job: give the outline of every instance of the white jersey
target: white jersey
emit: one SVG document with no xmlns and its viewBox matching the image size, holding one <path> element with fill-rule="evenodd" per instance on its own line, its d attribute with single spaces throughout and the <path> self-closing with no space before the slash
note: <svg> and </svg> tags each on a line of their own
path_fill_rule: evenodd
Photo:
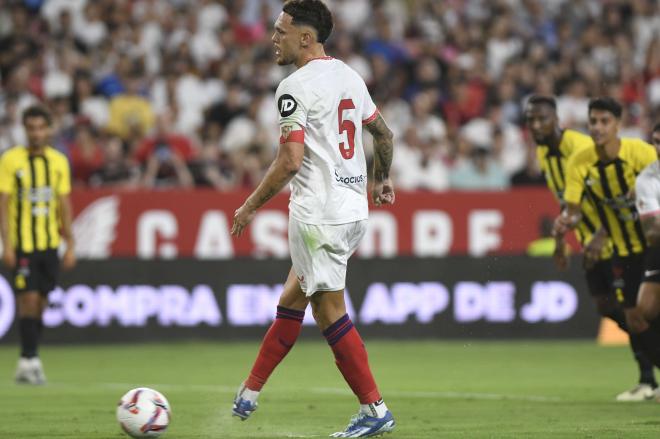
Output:
<svg viewBox="0 0 660 439">
<path fill-rule="evenodd" d="M 655 161 L 644 169 L 638 176 L 636 180 L 636 205 L 638 213 L 641 217 L 657 215 L 660 215 L 660 161 Z"/>
<path fill-rule="evenodd" d="M 283 80 L 276 91 L 282 140 L 291 133 L 303 129 L 305 150 L 302 166 L 291 182 L 290 215 L 303 223 L 316 225 L 329 224 L 341 224 L 368 219 L 367 186 L 367 170 L 362 141 L 362 125 L 371 121 L 377 116 L 377 110 L 361 77 L 342 61 L 329 57 L 325 57 L 312 60 Z M 302 140 L 303 132 L 298 132 L 296 136 L 286 138 Z"/>
</svg>

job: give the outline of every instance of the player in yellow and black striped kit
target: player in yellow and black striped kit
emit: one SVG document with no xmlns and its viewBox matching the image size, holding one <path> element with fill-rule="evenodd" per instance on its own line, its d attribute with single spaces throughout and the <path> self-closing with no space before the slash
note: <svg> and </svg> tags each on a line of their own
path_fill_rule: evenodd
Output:
<svg viewBox="0 0 660 439">
<path fill-rule="evenodd" d="M 555 222 L 554 234 L 560 236 L 579 223 L 581 216 L 579 204 L 585 193 L 594 200 L 603 228 L 602 232 L 611 238 L 615 252 L 613 263 L 615 278 L 615 290 L 619 301 L 623 306 L 629 332 L 639 337 L 645 354 L 656 366 L 660 366 L 660 320 L 650 322 L 645 319 L 637 303 L 638 291 L 643 278 L 644 254 L 647 246 L 635 204 L 634 191 L 636 177 L 647 166 L 658 159 L 654 147 L 640 139 L 618 138 L 623 107 L 612 98 L 597 98 L 589 102 L 589 129 L 594 145 L 574 153 L 569 159 L 564 198 L 567 206 Z"/>
<path fill-rule="evenodd" d="M 51 132 L 51 114 L 40 105 L 27 108 L 23 114 L 23 123 L 28 141 L 28 146 L 18 145 L 4 152 L 0 158 L 0 230 L 3 247 L 3 263 L 13 271 L 13 286 L 17 295 L 19 332 L 21 343 L 21 355 L 19 359 L 16 376 L 17 382 L 32 384 L 44 384 L 45 378 L 37 348 L 43 326 L 42 315 L 48 301 L 48 294 L 56 285 L 60 267 L 58 249 L 62 240 L 66 245 L 62 260 L 62 268 L 68 269 L 75 265 L 74 244 L 71 231 L 70 172 L 67 158 L 48 144 Z"/>
<path fill-rule="evenodd" d="M 593 141 L 589 136 L 573 130 L 560 128 L 556 110 L 556 100 L 550 96 L 530 96 L 525 111 L 526 123 L 536 144 L 537 158 L 549 189 L 554 194 L 563 210 L 565 206 L 564 194 L 566 189 L 567 163 L 570 157 L 579 151 L 594 147 Z M 615 297 L 612 263 L 613 250 L 611 241 L 604 235 L 598 233 L 601 228 L 601 221 L 594 201 L 584 193 L 578 202 L 581 218 L 575 229 L 577 236 L 585 251 L 584 266 L 588 288 L 600 315 L 614 320 L 622 329 L 627 330 L 624 312 Z M 618 401 L 634 401 L 652 398 L 657 387 L 652 362 L 644 355 L 640 340 L 633 334 L 630 338 L 631 349 L 638 364 L 640 373 L 639 385 L 616 396 Z M 564 269 L 567 264 L 566 247 L 562 239 L 556 246 L 554 257 L 559 268 Z"/>
</svg>

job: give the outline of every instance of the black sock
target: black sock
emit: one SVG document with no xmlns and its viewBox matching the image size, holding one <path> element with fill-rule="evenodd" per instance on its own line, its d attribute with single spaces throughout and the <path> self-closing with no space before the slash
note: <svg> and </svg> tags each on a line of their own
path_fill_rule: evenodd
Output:
<svg viewBox="0 0 660 439">
<path fill-rule="evenodd" d="M 647 357 L 656 367 L 660 367 L 660 319 L 656 318 L 655 320 L 649 323 L 649 328 L 641 333 L 637 334 L 642 343 L 643 350 Z"/>
<path fill-rule="evenodd" d="M 644 351 L 645 351 L 641 336 L 637 334 L 630 334 L 630 346 L 639 368 L 640 375 L 639 382 L 641 384 L 649 384 L 654 388 L 658 386 L 655 379 L 653 362 L 648 358 Z"/>
<path fill-rule="evenodd" d="M 37 348 L 39 336 L 39 319 L 35 318 L 20 317 L 19 320 L 19 331 L 21 343 L 21 357 L 28 358 L 32 358 L 37 356 Z"/>
</svg>

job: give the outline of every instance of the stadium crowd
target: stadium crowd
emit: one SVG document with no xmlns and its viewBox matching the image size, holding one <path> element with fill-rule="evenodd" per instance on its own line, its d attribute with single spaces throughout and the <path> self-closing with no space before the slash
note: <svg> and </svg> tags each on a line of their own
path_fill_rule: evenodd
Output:
<svg viewBox="0 0 660 439">
<path fill-rule="evenodd" d="M 274 157 L 279 136 L 274 90 L 290 71 L 273 63 L 272 24 L 282 8 L 280 0 L 25 0 L 4 2 L 0 10 L 0 151 L 25 141 L 20 112 L 31 104 L 42 100 L 54 113 L 54 146 L 69 156 L 75 185 L 84 187 L 157 188 L 204 186 L 224 191 L 255 186 Z M 660 2 L 651 0 L 361 0 L 328 0 L 337 24 L 328 46 L 329 54 L 348 63 L 364 77 L 382 113 L 395 133 L 394 178 L 398 188 L 413 190 L 500 190 L 514 185 L 545 184 L 536 163 L 531 140 L 523 127 L 522 112 L 526 98 L 533 93 L 556 95 L 562 126 L 585 129 L 588 98 L 601 95 L 614 96 L 626 106 L 623 135 L 646 138 L 654 121 L 660 120 Z"/>
</svg>

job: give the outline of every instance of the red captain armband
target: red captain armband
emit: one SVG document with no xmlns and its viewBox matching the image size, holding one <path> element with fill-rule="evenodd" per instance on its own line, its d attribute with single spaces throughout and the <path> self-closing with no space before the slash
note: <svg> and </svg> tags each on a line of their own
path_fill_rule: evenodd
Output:
<svg viewBox="0 0 660 439">
<path fill-rule="evenodd" d="M 657 210 L 648 212 L 641 214 L 639 216 L 641 219 L 655 216 L 660 216 L 660 210 Z"/>
<path fill-rule="evenodd" d="M 304 130 L 300 129 L 294 131 L 288 130 L 283 129 L 279 140 L 279 144 L 283 144 L 288 142 L 292 142 L 304 144 Z"/>
<path fill-rule="evenodd" d="M 378 116 L 380 114 L 378 109 L 376 109 L 372 115 L 366 119 L 363 120 L 362 123 L 364 125 L 368 124 L 375 120 Z"/>
</svg>

